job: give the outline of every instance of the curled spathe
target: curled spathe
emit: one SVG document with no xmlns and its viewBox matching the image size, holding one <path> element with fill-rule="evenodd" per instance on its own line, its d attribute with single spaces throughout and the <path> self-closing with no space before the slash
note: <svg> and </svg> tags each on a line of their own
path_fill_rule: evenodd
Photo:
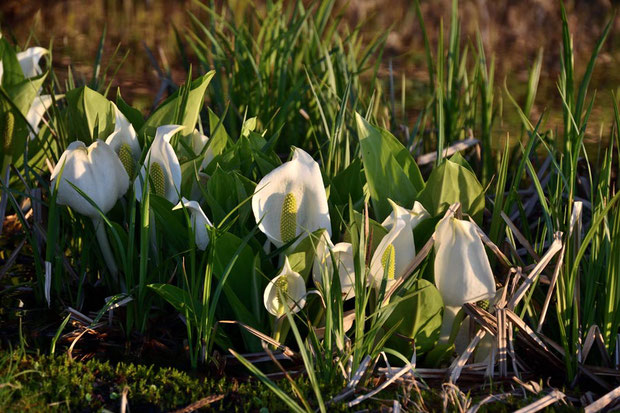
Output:
<svg viewBox="0 0 620 413">
<path fill-rule="evenodd" d="M 137 177 L 134 182 L 134 187 L 137 201 L 141 201 L 142 195 L 143 184 L 146 178 L 147 168 L 149 171 L 149 177 L 151 181 L 155 181 L 154 189 L 149 182 L 147 185 L 151 191 L 165 198 L 173 204 L 178 204 L 182 180 L 181 169 L 179 161 L 170 142 L 171 138 L 184 127 L 180 125 L 165 125 L 157 128 L 155 137 L 147 154 L 144 162 Z"/>
</svg>

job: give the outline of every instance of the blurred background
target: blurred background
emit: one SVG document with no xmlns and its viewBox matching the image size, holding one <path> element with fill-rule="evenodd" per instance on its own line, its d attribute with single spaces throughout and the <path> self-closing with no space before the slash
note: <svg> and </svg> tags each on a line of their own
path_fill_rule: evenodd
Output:
<svg viewBox="0 0 620 413">
<path fill-rule="evenodd" d="M 107 30 L 103 59 L 104 66 L 110 64 L 112 74 L 122 61 L 115 78 L 115 85 L 120 86 L 123 96 L 136 107 L 146 111 L 152 104 L 160 85 L 153 61 L 170 73 L 174 83 L 181 84 L 186 76 L 179 44 L 185 41 L 185 30 L 191 23 L 190 12 L 204 21 L 208 14 L 193 0 L 1 0 L 0 5 L 0 30 L 23 48 L 37 43 L 53 49 L 53 63 L 58 75 L 62 77 L 70 65 L 78 78 L 90 79 L 101 36 Z M 460 14 L 462 22 L 462 39 L 474 45 L 478 27 L 488 56 L 494 56 L 496 61 L 496 86 L 501 88 L 505 78 L 508 84 L 524 84 L 527 80 L 527 72 L 540 48 L 544 48 L 544 59 L 537 103 L 547 105 L 559 105 L 556 82 L 560 67 L 561 37 L 560 4 L 559 0 L 460 0 Z M 376 35 L 389 31 L 379 74 L 382 80 L 388 80 L 388 68 L 391 63 L 396 79 L 406 76 L 408 82 L 427 82 L 427 76 L 422 35 L 412 2 L 407 0 L 340 0 L 332 15 L 343 17 L 342 29 L 360 25 L 365 39 L 373 39 Z M 577 72 L 583 72 L 592 48 L 615 9 L 615 2 L 610 0 L 567 0 L 565 4 L 574 40 Z M 620 84 L 618 65 L 620 58 L 620 19 L 616 18 L 610 35 L 598 61 L 591 88 L 606 91 L 598 99 L 609 99 L 607 90 L 616 90 Z M 451 0 L 420 1 L 431 43 L 435 44 L 442 18 L 447 37 Z M 246 7 L 255 7 L 259 16 L 265 2 L 258 0 L 250 6 L 248 0 L 228 0 L 224 12 L 243 17 Z M 187 60 L 191 63 L 196 60 L 188 50 Z M 533 115 L 546 108 L 536 105 Z"/>
</svg>

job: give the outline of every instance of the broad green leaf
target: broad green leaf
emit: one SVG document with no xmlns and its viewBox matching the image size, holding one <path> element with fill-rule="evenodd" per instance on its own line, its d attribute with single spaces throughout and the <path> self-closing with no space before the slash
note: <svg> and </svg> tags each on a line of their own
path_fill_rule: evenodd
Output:
<svg viewBox="0 0 620 413">
<path fill-rule="evenodd" d="M 6 94 L 19 110 L 21 116 L 12 110 L 14 114 L 14 128 L 8 154 L 12 154 L 12 163 L 17 164 L 23 161 L 23 156 L 27 137 L 29 136 L 30 130 L 25 118 L 45 79 L 46 74 L 30 79 L 23 79 L 16 83 L 4 86 Z M 0 145 L 0 160 L 4 159 L 4 145 Z M 34 156 L 34 152 L 29 152 L 30 156 Z"/>
<path fill-rule="evenodd" d="M 468 214 L 474 218 L 478 223 L 481 220 L 484 207 L 484 191 L 482 186 L 474 174 L 467 168 L 451 160 L 447 160 L 439 166 L 433 169 L 424 189 L 420 193 L 417 200 L 422 204 L 433 217 L 441 216 L 450 205 L 456 202 L 461 202 L 463 213 Z"/>
<path fill-rule="evenodd" d="M 418 354 L 427 352 L 433 348 L 439 336 L 442 320 L 443 301 L 439 292 L 433 284 L 426 280 L 421 279 L 416 281 L 408 291 L 402 296 L 407 298 L 396 297 L 393 301 L 400 300 L 384 325 L 386 330 L 400 322 L 394 334 L 387 340 L 388 346 L 393 347 L 407 357 L 412 354 L 411 339 L 415 340 L 415 346 Z"/>
<path fill-rule="evenodd" d="M 181 123 L 185 128 L 182 132 L 182 136 L 187 136 L 193 133 L 201 109 L 204 101 L 204 97 L 207 87 L 215 72 L 211 71 L 192 81 L 191 84 Z M 182 103 L 182 97 L 177 91 L 164 101 L 146 121 L 140 130 L 141 135 L 155 136 L 155 132 L 158 126 L 176 123 L 176 115 Z"/>
<path fill-rule="evenodd" d="M 210 132 L 210 140 L 209 144 L 214 156 L 221 154 L 231 140 L 218 116 L 208 107 L 209 120 Z"/>
<path fill-rule="evenodd" d="M 180 313 L 188 318 L 188 322 L 195 324 L 198 319 L 194 311 L 194 307 L 199 312 L 201 312 L 201 304 L 197 302 L 194 302 L 194 306 L 191 305 L 192 300 L 188 292 L 176 286 L 168 284 L 149 284 L 148 287 L 154 291 L 176 309 Z"/>
<path fill-rule="evenodd" d="M 218 223 L 222 221 L 226 215 L 249 197 L 254 191 L 255 184 L 235 172 L 227 172 L 218 166 L 213 174 L 207 183 L 206 194 L 208 203 L 212 210 L 214 223 Z M 243 223 L 251 211 L 251 204 L 247 202 L 239 208 L 240 220 Z"/>
<path fill-rule="evenodd" d="M 129 121 L 132 125 L 136 131 L 141 129 L 145 121 L 140 111 L 134 108 L 127 103 L 122 97 L 119 90 L 117 93 L 116 101 L 116 105 L 118 108 Z"/>
<path fill-rule="evenodd" d="M 320 229 L 307 236 L 297 245 L 293 251 L 286 253 L 292 270 L 298 273 L 307 281 L 311 269 L 313 264 L 316 253 L 316 247 L 325 229 Z"/>
<path fill-rule="evenodd" d="M 242 127 L 241 136 L 245 136 L 245 137 L 249 136 L 250 132 L 251 132 L 255 131 L 257 124 L 257 118 L 255 117 L 251 117 L 253 118 L 246 119 Z"/>
<path fill-rule="evenodd" d="M 262 280 L 252 280 L 253 276 L 259 276 L 258 272 L 254 271 L 254 254 L 251 247 L 246 245 L 242 250 L 231 270 L 229 275 L 223 288 L 224 294 L 235 319 L 254 327 L 260 327 L 257 316 L 248 309 L 258 295 L 262 299 L 263 287 L 267 284 Z M 233 258 L 237 250 L 243 242 L 243 240 L 230 233 L 224 233 L 217 240 L 215 248 L 214 274 L 219 278 L 221 278 L 228 264 Z M 220 309 L 223 307 L 219 305 Z"/>
<path fill-rule="evenodd" d="M 363 185 L 361 173 L 361 164 L 360 160 L 356 158 L 348 167 L 336 175 L 331 181 L 330 188 L 329 198 L 332 203 L 340 205 L 347 205 L 350 198 L 354 204 L 363 197 Z"/>
<path fill-rule="evenodd" d="M 66 92 L 66 98 L 68 105 L 68 113 L 69 123 L 73 132 L 72 137 L 78 140 L 84 141 L 87 145 L 91 142 L 97 139 L 105 140 L 114 130 L 115 118 L 115 114 L 111 102 L 102 95 L 86 86 L 77 88 Z"/>
<path fill-rule="evenodd" d="M 463 156 L 458 152 L 456 152 L 453 156 L 449 158 L 452 162 L 456 163 L 464 167 L 473 173 L 475 173 L 472 167 L 471 166 Z"/>
<path fill-rule="evenodd" d="M 262 135 L 255 132 L 249 132 L 248 137 L 251 149 L 252 158 L 262 176 L 263 176 L 273 169 L 274 169 L 282 164 L 281 160 Z"/>
<path fill-rule="evenodd" d="M 172 246 L 178 251 L 183 251 L 187 249 L 187 239 L 188 235 L 185 218 L 181 209 L 177 210 L 173 210 L 174 205 L 165 198 L 152 193 L 150 195 L 150 206 L 156 221 L 158 238 L 162 235 L 162 241 L 166 243 L 169 247 Z"/>
<path fill-rule="evenodd" d="M 370 125 L 363 117 L 356 113 L 357 128 L 365 173 L 376 218 L 382 220 L 389 215 L 392 209 L 388 202 L 388 198 L 405 207 L 411 206 L 419 192 L 424 188 L 424 183 L 418 167 L 414 160 L 405 147 L 392 135 L 387 131 Z"/>
<path fill-rule="evenodd" d="M 0 61 L 2 61 L 3 67 L 3 75 L 1 81 L 2 86 L 6 88 L 10 85 L 16 84 L 21 82 L 25 79 L 14 48 L 8 41 L 6 38 L 0 38 Z"/>
<path fill-rule="evenodd" d="M 388 232 L 380 223 L 370 218 L 369 221 L 369 239 L 371 243 L 370 250 L 371 254 L 375 251 L 378 245 L 384 237 Z M 356 227 L 362 229 L 364 228 L 364 219 L 362 214 L 354 210 L 354 219 Z M 344 242 L 352 242 L 351 239 L 350 233 L 347 231 L 344 236 Z"/>
<path fill-rule="evenodd" d="M 21 81 L 7 85 L 3 84 L 4 89 L 15 105 L 20 111 L 24 117 L 26 116 L 47 75 L 46 73 L 42 74 L 42 75 L 28 79 L 24 79 L 23 76 Z"/>
</svg>

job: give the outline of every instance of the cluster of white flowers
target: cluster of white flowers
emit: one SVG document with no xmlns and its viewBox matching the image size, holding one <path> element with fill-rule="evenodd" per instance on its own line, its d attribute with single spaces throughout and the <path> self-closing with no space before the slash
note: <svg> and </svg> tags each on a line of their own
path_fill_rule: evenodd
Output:
<svg viewBox="0 0 620 413">
<path fill-rule="evenodd" d="M 331 239 L 331 225 L 325 189 L 319 166 L 308 153 L 296 148 L 292 159 L 267 174 L 256 187 L 252 202 L 254 215 L 260 229 L 272 243 L 279 247 L 292 242 L 291 248 L 313 232 L 321 229 L 325 230 L 317 245 L 312 273 L 314 282 L 320 286 L 324 280 L 331 280 L 335 272 L 334 267 L 336 263 L 343 299 L 349 299 L 355 296 L 355 272 L 352 245 L 346 242 L 341 242 L 334 245 Z M 449 212 L 437 225 L 433 235 L 435 250 L 434 272 L 436 285 L 444 301 L 445 309 L 441 338 L 445 341 L 449 335 L 456 312 L 465 304 L 493 298 L 495 294 L 495 282 L 483 244 L 473 224 L 459 219 Z M 385 282 L 387 287 L 408 274 L 416 255 L 413 231 L 416 226 L 431 216 L 417 200 L 410 211 L 391 201 L 393 212 L 381 223 L 388 231 L 375 250 L 371 259 L 366 282 L 377 289 Z M 293 312 L 299 312 L 304 305 L 307 292 L 303 278 L 291 268 L 286 258 L 282 270 L 269 284 L 264 292 L 264 305 L 270 314 L 281 317 L 287 309 Z"/>
<path fill-rule="evenodd" d="M 184 208 L 188 210 L 195 235 L 196 247 L 205 251 L 209 241 L 206 225 L 212 225 L 197 201 L 191 201 L 184 198 L 179 202 L 179 196 L 181 184 L 181 169 L 179 161 L 169 140 L 184 127 L 177 125 L 165 125 L 157 128 L 155 137 L 137 174 L 135 166 L 140 160 L 142 151 L 134 127 L 114 104 L 116 118 L 115 129 L 105 141 L 97 140 L 88 147 L 81 141 L 72 142 L 61 156 L 51 175 L 52 189 L 57 191 L 56 200 L 58 204 L 67 205 L 84 215 L 90 217 L 95 225 L 99 242 L 111 272 L 115 273 L 116 269 L 101 222 L 101 213 L 106 214 L 127 191 L 132 178 L 136 200 L 142 201 L 143 187 L 148 175 L 147 189 L 175 204 L 175 209 Z M 93 203 L 89 202 L 76 188 L 85 194 Z M 205 145 L 208 140 L 205 136 L 201 141 Z M 55 183 L 60 175 L 60 181 Z"/>
<path fill-rule="evenodd" d="M 171 138 L 185 127 L 178 125 L 159 126 L 139 169 L 142 152 L 134 127 L 116 105 L 111 103 L 115 113 L 115 128 L 105 141 L 97 140 L 88 147 L 81 141 L 72 142 L 61 156 L 51 175 L 52 190 L 56 192 L 56 203 L 70 207 L 93 220 L 101 247 L 111 272 L 115 273 L 116 269 L 101 220 L 126 193 L 132 180 L 136 199 L 141 202 L 144 190 L 150 191 L 177 205 L 173 208 L 188 210 L 195 237 L 195 245 L 205 251 L 209 242 L 207 227 L 212 225 L 197 200 L 180 199 L 182 174 L 179 160 L 170 142 Z M 312 277 L 318 287 L 338 273 L 343 300 L 355 297 L 355 277 L 353 245 L 346 242 L 333 243 L 327 195 L 318 163 L 302 149 L 295 148 L 291 159 L 264 176 L 257 186 L 252 199 L 252 209 L 259 228 L 276 247 L 288 246 L 293 249 L 308 235 L 318 230 L 324 230 L 316 246 Z M 449 334 L 455 314 L 463 304 L 493 298 L 495 294 L 495 283 L 484 247 L 474 225 L 448 213 L 437 225 L 433 235 L 435 247 L 434 275 L 436 285 L 444 301 L 444 323 L 441 334 L 443 341 Z M 417 200 L 409 211 L 390 200 L 393 211 L 382 223 L 387 232 L 373 253 L 367 273 L 366 284 L 378 289 L 383 285 L 387 288 L 408 274 L 416 255 L 413 231 L 419 223 L 431 216 Z M 287 311 L 298 312 L 304 307 L 307 292 L 304 278 L 293 270 L 285 256 L 281 272 L 271 280 L 264 292 L 264 304 L 269 314 L 280 317 Z M 28 78 L 41 74 L 39 59 L 49 51 L 38 46 L 16 54 L 24 76 Z M 44 95 L 36 98 L 26 118 L 35 132 L 52 100 L 50 96 Z M 196 130 L 191 136 L 191 148 L 201 154 L 209 139 Z M 208 149 L 200 168 L 204 169 L 213 158 Z M 2 80 L 3 66 L 0 60 L 0 85 Z"/>
</svg>

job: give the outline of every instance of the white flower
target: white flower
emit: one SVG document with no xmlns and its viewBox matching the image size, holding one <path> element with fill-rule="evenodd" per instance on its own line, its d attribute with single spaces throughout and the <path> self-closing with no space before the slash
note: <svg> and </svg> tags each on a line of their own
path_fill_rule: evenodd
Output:
<svg viewBox="0 0 620 413">
<path fill-rule="evenodd" d="M 415 246 L 409 211 L 408 211 L 392 202 L 394 219 L 391 229 L 383 238 L 377 247 L 371 260 L 370 271 L 369 275 L 375 288 L 379 288 L 386 273 L 387 273 L 387 288 L 396 280 L 406 275 L 406 271 L 410 266 L 415 258 Z"/>
<path fill-rule="evenodd" d="M 203 211 L 198 202 L 188 200 L 183 197 L 180 202 L 172 209 L 180 209 L 184 207 L 187 208 L 190 214 L 191 222 L 195 235 L 195 242 L 197 247 L 201 250 L 205 250 L 209 242 L 209 235 L 206 226 L 212 226 L 212 224 Z"/>
<path fill-rule="evenodd" d="M 287 308 L 294 313 L 299 312 L 305 305 L 305 300 L 306 290 L 305 283 L 300 274 L 292 270 L 287 257 L 285 257 L 284 266 L 279 275 L 272 279 L 265 289 L 263 298 L 265 307 L 270 314 L 278 317 L 284 315 Z"/>
<path fill-rule="evenodd" d="M 51 105 L 53 101 L 51 95 L 38 95 L 34 100 L 26 116 L 26 119 L 32 128 L 32 131 L 30 131 L 30 139 L 34 139 L 39 131 L 39 125 L 44 115 L 47 110 Z"/>
<path fill-rule="evenodd" d="M 129 178 L 119 159 L 111 148 L 104 141 L 98 140 L 88 147 L 81 141 L 72 142 L 61 156 L 51 175 L 51 187 L 55 188 L 57 176 L 62 172 L 56 195 L 56 203 L 63 205 L 67 205 L 78 212 L 92 219 L 95 229 L 95 234 L 107 265 L 113 277 L 116 277 L 117 269 L 112 251 L 108 242 L 103 222 L 97 209 L 72 186 L 69 182 L 76 186 L 92 200 L 105 215 L 127 190 L 129 185 Z"/>
<path fill-rule="evenodd" d="M 451 213 L 447 213 L 445 217 L 438 223 L 434 235 L 435 258 L 434 267 L 435 283 L 445 304 L 441 340 L 445 341 L 449 337 L 454 317 L 463 304 L 494 298 L 496 291 L 493 274 L 482 241 L 473 224 L 467 221 L 456 219 Z"/>
<path fill-rule="evenodd" d="M 42 72 L 41 67 L 40 69 L 39 61 L 43 55 L 48 53 L 48 50 L 42 47 L 32 47 L 24 51 L 17 53 L 17 58 L 23 73 L 26 78 L 30 78 L 41 74 Z"/>
<path fill-rule="evenodd" d="M 178 203 L 181 184 L 181 168 L 175 152 L 169 142 L 173 135 L 183 128 L 183 126 L 175 125 L 165 125 L 157 128 L 155 137 L 151 146 L 147 154 L 139 175 L 134 182 L 134 187 L 137 200 L 141 202 L 142 192 L 142 185 L 146 177 L 147 167 L 149 171 L 149 188 L 153 184 L 152 190 L 158 195 L 164 197 L 174 204 Z"/>
<path fill-rule="evenodd" d="M 191 136 L 191 141 L 192 149 L 195 155 L 200 155 L 210 139 L 207 136 L 201 133 L 196 129 L 195 129 Z M 203 160 L 200 166 L 199 171 L 201 171 L 205 169 L 213 159 L 214 157 L 213 151 L 211 145 L 206 149 Z"/>
<path fill-rule="evenodd" d="M 67 205 L 81 214 L 95 219 L 100 216 L 96 209 L 67 182 L 70 182 L 82 191 L 100 208 L 103 213 L 107 213 L 123 195 L 128 190 L 129 178 L 117 156 L 105 142 L 98 140 L 88 147 L 81 141 L 72 142 L 61 156 L 51 175 L 51 187 L 55 189 L 56 179 L 62 168 L 62 178 L 58 185 L 58 190 L 56 202 L 62 205 Z"/>
<path fill-rule="evenodd" d="M 302 234 L 306 235 L 319 229 L 325 229 L 331 237 L 331 225 L 325 189 L 318 164 L 303 150 L 295 148 L 292 160 L 283 164 L 264 176 L 257 186 L 252 201 L 252 209 L 260 229 L 278 248 Z"/>
<path fill-rule="evenodd" d="M 427 210 L 422 205 L 419 201 L 415 201 L 411 210 L 407 210 L 388 199 L 394 211 L 383 221 L 382 226 L 386 228 L 389 232 L 393 226 L 397 215 L 408 221 L 412 229 L 414 229 L 421 222 L 426 219 L 431 217 Z"/>
<path fill-rule="evenodd" d="M 352 244 L 344 242 L 334 245 L 325 233 L 318 243 L 317 249 L 312 270 L 313 279 L 316 285 L 322 285 L 323 278 L 323 274 L 327 275 L 326 279 L 331 280 L 334 274 L 334 268 L 333 263 L 335 262 L 337 266 L 341 290 L 345 300 L 355 296 L 355 277 L 354 260 L 352 248 Z"/>
<path fill-rule="evenodd" d="M 17 53 L 17 58 L 24 76 L 27 79 L 41 74 L 42 71 L 39 65 L 39 60 L 43 55 L 48 53 L 47 49 L 40 47 L 33 47 L 21 52 Z M 29 134 L 30 139 L 34 139 L 39 130 L 38 126 L 47 110 L 52 103 L 52 99 L 50 95 L 43 95 L 39 96 L 40 90 L 30 107 L 26 115 L 26 119 L 30 125 L 32 129 Z M 2 84 L 3 70 L 3 64 L 0 60 L 0 85 Z"/>
<path fill-rule="evenodd" d="M 134 176 L 134 164 L 140 159 L 141 153 L 141 148 L 134 127 L 113 102 L 111 103 L 115 110 L 115 130 L 107 137 L 106 142 L 117 154 L 130 177 Z"/>
</svg>

